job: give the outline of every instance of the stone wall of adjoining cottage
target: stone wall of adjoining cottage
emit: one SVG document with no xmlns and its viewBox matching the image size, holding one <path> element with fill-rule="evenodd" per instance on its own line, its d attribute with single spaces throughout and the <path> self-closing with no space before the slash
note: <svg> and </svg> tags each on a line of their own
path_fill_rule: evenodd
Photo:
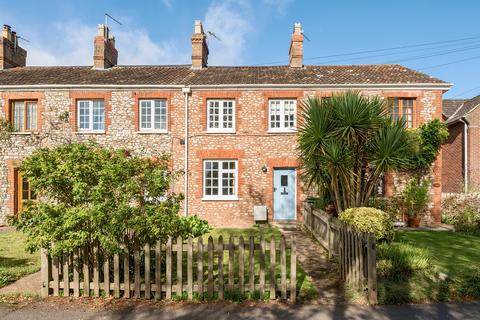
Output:
<svg viewBox="0 0 480 320">
<path fill-rule="evenodd" d="M 41 132 L 29 134 L 13 133 L 8 140 L 2 141 L 3 145 L 0 149 L 0 225 L 6 224 L 7 216 L 14 213 L 14 168 L 18 166 L 24 158 L 30 155 L 35 150 L 42 147 L 51 147 L 65 143 L 87 141 L 92 140 L 105 147 L 128 149 L 133 155 L 152 156 L 167 154 L 172 155 L 172 170 L 183 170 L 183 147 L 177 134 L 183 130 L 183 112 L 178 113 L 173 110 L 183 110 L 183 95 L 181 91 L 155 92 L 138 91 L 90 92 L 49 90 L 44 92 L 20 92 L 10 93 L 4 92 L 0 94 L 0 118 L 6 118 L 7 106 L 11 100 L 28 98 L 37 100 L 37 104 L 41 112 Z M 139 133 L 135 119 L 138 119 L 138 97 L 151 98 L 168 97 L 169 121 L 170 132 L 163 134 L 153 134 Z M 77 132 L 76 127 L 76 99 L 90 99 L 105 98 L 105 106 L 106 128 L 105 133 L 93 133 Z M 183 188 L 183 180 L 179 179 L 175 184 L 175 190 L 181 192 Z M 66 115 L 67 121 L 64 121 Z"/>
</svg>

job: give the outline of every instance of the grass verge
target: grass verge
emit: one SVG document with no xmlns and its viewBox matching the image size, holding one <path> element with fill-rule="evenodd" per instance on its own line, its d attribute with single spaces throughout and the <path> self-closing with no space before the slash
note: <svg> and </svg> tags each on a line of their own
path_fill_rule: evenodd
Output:
<svg viewBox="0 0 480 320">
<path fill-rule="evenodd" d="M 480 237 L 445 231 L 401 231 L 396 233 L 395 242 L 388 244 L 379 244 L 377 254 L 377 263 L 379 302 L 383 304 L 416 303 L 447 301 L 455 301 L 467 299 L 480 299 Z"/>
<path fill-rule="evenodd" d="M 3 287 L 26 275 L 33 273 L 40 270 L 40 258 L 38 254 L 30 254 L 25 251 L 24 242 L 25 238 L 23 234 L 14 230 L 7 230 L 5 231 L 0 231 L 0 287 Z"/>
</svg>

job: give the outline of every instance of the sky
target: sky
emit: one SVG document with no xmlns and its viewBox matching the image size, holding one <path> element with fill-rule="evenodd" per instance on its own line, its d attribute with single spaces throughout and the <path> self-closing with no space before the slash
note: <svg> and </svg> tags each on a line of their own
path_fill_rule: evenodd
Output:
<svg viewBox="0 0 480 320">
<path fill-rule="evenodd" d="M 205 29 L 214 33 L 217 37 L 209 37 L 209 65 L 269 65 L 288 64 L 288 51 L 294 22 L 300 22 L 308 39 L 304 44 L 304 64 L 350 64 L 399 63 L 454 84 L 453 88 L 445 94 L 445 98 L 467 98 L 480 94 L 480 28 L 478 22 L 479 0 L 316 0 L 116 0 L 42 0 L 0 0 L 0 24 L 7 24 L 28 42 L 21 40 L 21 44 L 28 52 L 27 65 L 93 65 L 93 40 L 97 25 L 104 22 L 104 14 L 108 13 L 120 21 L 122 25 L 109 21 L 119 54 L 119 64 L 189 64 L 191 52 L 190 38 L 193 31 L 194 20 L 199 19 L 204 23 Z"/>
</svg>

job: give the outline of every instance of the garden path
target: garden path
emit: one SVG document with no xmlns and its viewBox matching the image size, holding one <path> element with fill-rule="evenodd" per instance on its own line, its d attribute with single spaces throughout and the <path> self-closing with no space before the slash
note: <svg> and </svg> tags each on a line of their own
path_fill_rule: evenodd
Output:
<svg viewBox="0 0 480 320">
<path fill-rule="evenodd" d="M 326 250 L 308 234 L 295 224 L 280 224 L 276 225 L 285 236 L 295 236 L 297 249 L 297 260 L 301 265 L 305 271 L 312 279 L 313 283 L 317 289 L 318 293 L 318 297 L 317 302 L 323 304 L 336 304 L 344 302 L 344 292 L 342 283 L 338 275 L 337 265 L 328 259 Z"/>
</svg>

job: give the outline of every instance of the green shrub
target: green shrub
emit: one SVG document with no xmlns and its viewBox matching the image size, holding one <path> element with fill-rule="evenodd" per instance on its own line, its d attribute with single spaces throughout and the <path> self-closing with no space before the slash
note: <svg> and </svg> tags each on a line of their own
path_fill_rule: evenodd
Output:
<svg viewBox="0 0 480 320">
<path fill-rule="evenodd" d="M 181 226 L 181 234 L 182 238 L 195 238 L 205 234 L 209 232 L 211 228 L 206 220 L 202 220 L 197 216 L 195 215 L 193 216 L 186 217 L 180 220 Z"/>
<path fill-rule="evenodd" d="M 402 194 L 404 209 L 408 215 L 417 215 L 421 214 L 428 204 L 429 198 L 428 192 L 430 183 L 425 180 L 421 182 L 417 178 L 412 178 L 408 183 L 405 188 Z"/>
<path fill-rule="evenodd" d="M 197 236 L 208 230 L 208 224 L 195 217 L 185 218 L 178 214 L 183 196 L 170 192 L 171 181 L 179 173 L 170 171 L 169 157 L 162 155 L 151 158 L 131 155 L 127 150 L 115 150 L 104 148 L 94 143 L 72 143 L 49 149 L 45 148 L 38 149 L 23 161 L 20 170 L 41 197 L 34 204 L 27 206 L 21 213 L 10 220 L 11 224 L 27 235 L 26 248 L 32 253 L 44 247 L 56 255 L 79 248 L 87 247 L 93 255 L 92 247 L 99 245 L 101 251 L 110 254 L 120 251 L 120 245 L 123 241 L 130 246 L 152 244 L 159 240 L 165 241 L 168 236 Z"/>
<path fill-rule="evenodd" d="M 404 243 L 382 243 L 377 246 L 377 272 L 380 278 L 391 280 L 394 279 L 399 279 L 403 280 L 409 278 L 413 273 L 423 272 L 431 269 L 432 264 L 429 256 L 425 249 L 417 247 Z"/>
<path fill-rule="evenodd" d="M 384 239 L 388 241 L 393 240 L 394 232 L 393 224 L 388 214 L 378 209 L 367 207 L 360 207 L 358 208 L 351 208 L 344 211 L 339 214 L 339 219 L 342 221 L 352 225 L 356 229 L 360 231 L 374 234 L 377 240 Z"/>
<path fill-rule="evenodd" d="M 480 235 L 480 211 L 477 209 L 471 207 L 467 207 L 459 213 L 454 222 L 455 230 L 459 232 L 462 232 L 475 235 Z"/>
</svg>

